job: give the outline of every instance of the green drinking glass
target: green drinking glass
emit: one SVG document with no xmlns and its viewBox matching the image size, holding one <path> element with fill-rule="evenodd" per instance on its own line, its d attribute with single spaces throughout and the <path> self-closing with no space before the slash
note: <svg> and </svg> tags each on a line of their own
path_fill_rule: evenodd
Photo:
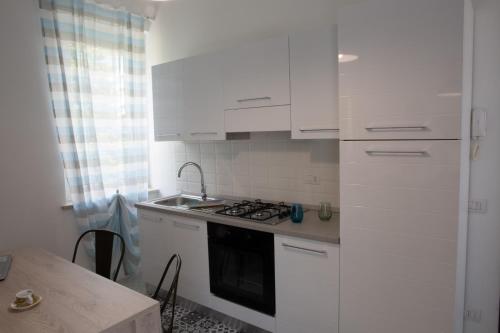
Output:
<svg viewBox="0 0 500 333">
<path fill-rule="evenodd" d="M 320 220 L 325 221 L 329 221 L 331 218 L 333 214 L 331 204 L 328 202 L 322 202 L 321 201 L 320 206 L 318 213 L 318 216 Z"/>
</svg>

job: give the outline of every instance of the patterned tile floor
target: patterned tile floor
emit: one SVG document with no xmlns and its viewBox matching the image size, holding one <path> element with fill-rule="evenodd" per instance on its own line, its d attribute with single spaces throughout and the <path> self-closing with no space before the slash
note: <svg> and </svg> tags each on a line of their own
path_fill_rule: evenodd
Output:
<svg viewBox="0 0 500 333">
<path fill-rule="evenodd" d="M 219 321 L 204 315 L 196 311 L 189 310 L 181 305 L 177 304 L 175 308 L 174 323 L 174 327 L 173 332 L 176 333 L 245 333 L 226 325 Z M 162 323 L 164 330 L 168 329 L 171 317 L 171 306 L 169 303 L 162 316 Z"/>
</svg>

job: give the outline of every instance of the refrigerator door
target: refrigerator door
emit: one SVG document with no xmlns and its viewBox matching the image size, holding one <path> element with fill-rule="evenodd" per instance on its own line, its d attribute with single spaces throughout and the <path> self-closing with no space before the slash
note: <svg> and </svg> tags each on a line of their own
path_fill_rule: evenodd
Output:
<svg viewBox="0 0 500 333">
<path fill-rule="evenodd" d="M 460 139 L 462 79 L 463 1 L 451 0 L 371 0 L 358 2 L 341 8 L 338 16 L 340 115 L 341 140 L 406 139 Z"/>
<path fill-rule="evenodd" d="M 454 316 L 455 276 L 459 201 L 459 171 L 460 141 L 450 140 L 408 141 L 340 141 L 341 216 L 341 231 L 340 332 L 347 333 L 356 332 L 389 333 L 452 332 Z"/>
</svg>

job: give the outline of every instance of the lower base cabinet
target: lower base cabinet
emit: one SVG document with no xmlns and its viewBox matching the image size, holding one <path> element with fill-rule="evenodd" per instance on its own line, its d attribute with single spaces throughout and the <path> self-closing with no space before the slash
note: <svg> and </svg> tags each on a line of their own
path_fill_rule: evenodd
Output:
<svg viewBox="0 0 500 333">
<path fill-rule="evenodd" d="M 206 306 L 210 306 L 208 250 L 207 226 L 205 221 L 169 214 L 164 214 L 141 210 L 139 213 L 140 221 L 142 259 L 142 269 L 145 282 L 156 286 L 159 281 L 169 259 L 174 253 L 178 253 L 182 259 L 182 265 L 179 280 L 178 295 Z M 163 288 L 168 289 L 171 278 L 167 275 Z"/>
<path fill-rule="evenodd" d="M 275 235 L 276 295 L 276 333 L 338 333 L 339 281 L 339 245 L 313 241 L 290 237 Z"/>
<path fill-rule="evenodd" d="M 169 259 L 175 253 L 181 254 L 182 262 L 178 291 L 180 296 L 227 314 L 254 325 L 276 333 L 338 333 L 339 291 L 339 245 L 279 235 L 274 235 L 275 262 L 276 314 L 274 318 L 224 300 L 210 294 L 207 223 L 198 219 L 140 209 L 139 214 L 139 222 L 141 238 L 142 264 L 142 271 L 145 282 L 156 286 Z M 167 289 L 171 278 L 167 276 L 163 288 Z"/>
</svg>

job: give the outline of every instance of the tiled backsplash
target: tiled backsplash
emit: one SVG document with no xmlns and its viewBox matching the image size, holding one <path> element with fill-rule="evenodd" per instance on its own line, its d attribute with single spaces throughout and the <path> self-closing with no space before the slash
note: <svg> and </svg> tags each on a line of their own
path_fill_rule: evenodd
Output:
<svg viewBox="0 0 500 333">
<path fill-rule="evenodd" d="M 208 195 L 230 195 L 318 205 L 321 200 L 331 202 L 334 207 L 339 207 L 339 148 L 337 140 L 289 140 L 289 133 L 252 133 L 250 140 L 240 140 L 205 143 L 198 143 L 178 142 L 174 143 L 176 170 L 185 162 L 190 161 L 200 163 L 204 171 Z M 200 189 L 200 177 L 198 172 L 195 168 L 189 167 L 183 170 L 182 178 L 177 181 L 177 190 L 198 193 Z"/>
</svg>

